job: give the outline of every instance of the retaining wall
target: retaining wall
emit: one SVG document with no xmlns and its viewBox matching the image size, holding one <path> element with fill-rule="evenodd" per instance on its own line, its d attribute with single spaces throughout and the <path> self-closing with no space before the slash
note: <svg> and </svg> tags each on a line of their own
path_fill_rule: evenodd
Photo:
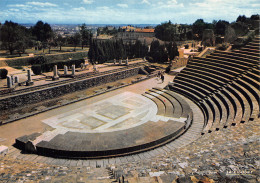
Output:
<svg viewBox="0 0 260 183">
<path fill-rule="evenodd" d="M 46 100 L 56 98 L 63 95 L 77 91 L 100 85 L 107 83 L 112 82 L 129 77 L 134 76 L 138 74 L 140 68 L 138 66 L 137 68 L 133 68 L 114 73 L 111 73 L 86 79 L 84 79 L 56 86 L 50 87 L 45 86 L 47 87 L 46 88 L 35 91 L 19 94 L 13 96 L 9 96 L 5 98 L 0 99 L 0 111 L 23 106 L 28 104 L 32 104 Z"/>
</svg>

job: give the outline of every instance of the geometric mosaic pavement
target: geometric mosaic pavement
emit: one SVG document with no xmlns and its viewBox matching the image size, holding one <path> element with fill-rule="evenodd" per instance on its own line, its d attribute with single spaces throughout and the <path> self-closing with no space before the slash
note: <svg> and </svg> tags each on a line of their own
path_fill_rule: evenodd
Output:
<svg viewBox="0 0 260 183">
<path fill-rule="evenodd" d="M 106 132 L 116 131 L 134 127 L 142 124 L 152 120 L 152 119 L 156 119 L 157 108 L 156 104 L 149 99 L 141 95 L 130 92 L 125 92 L 115 96 L 105 99 L 101 101 L 77 108 L 73 110 L 42 120 L 46 124 L 50 126 L 55 129 L 56 134 L 59 133 L 58 131 L 63 134 L 68 131 L 75 132 L 89 133 Z"/>
</svg>

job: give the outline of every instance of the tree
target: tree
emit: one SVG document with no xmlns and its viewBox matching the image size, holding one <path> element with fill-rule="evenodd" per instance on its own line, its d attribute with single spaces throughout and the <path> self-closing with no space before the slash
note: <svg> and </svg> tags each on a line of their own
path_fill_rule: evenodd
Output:
<svg viewBox="0 0 260 183">
<path fill-rule="evenodd" d="M 80 44 L 81 38 L 81 37 L 80 33 L 76 33 L 71 37 L 74 47 L 74 51 L 76 51 L 76 47 Z"/>
<path fill-rule="evenodd" d="M 55 42 L 60 48 L 60 52 L 61 50 L 63 45 L 64 46 L 65 45 L 67 41 L 66 37 L 62 37 L 59 33 L 59 35 L 55 37 Z"/>
<path fill-rule="evenodd" d="M 170 60 L 175 60 L 173 59 L 177 56 L 179 56 L 179 54 L 177 46 L 175 42 L 171 42 L 167 45 L 166 49 L 167 47 L 168 56 Z"/>
<path fill-rule="evenodd" d="M 172 24 L 170 20 L 169 22 L 166 22 L 156 26 L 155 29 L 155 37 L 161 40 L 166 41 L 174 41 L 176 34 L 176 29 L 175 25 Z"/>
<path fill-rule="evenodd" d="M 24 52 L 26 47 L 27 47 L 27 41 L 26 37 L 28 36 L 29 37 L 28 33 L 26 30 L 26 28 L 18 24 L 11 21 L 7 21 L 1 26 L 0 33 L 0 40 L 2 41 L 3 47 L 4 47 L 9 50 L 10 54 L 12 55 L 15 50 L 19 50 L 23 52 Z"/>
<path fill-rule="evenodd" d="M 260 20 L 260 18 L 259 14 L 255 14 L 257 15 L 253 15 L 249 18 L 252 20 Z"/>
<path fill-rule="evenodd" d="M 236 21 L 237 22 L 245 22 L 247 19 L 245 15 L 239 15 Z"/>
<path fill-rule="evenodd" d="M 219 20 L 215 25 L 215 30 L 216 34 L 223 35 L 225 34 L 225 30 L 226 28 L 229 24 L 230 23 L 224 20 Z"/>
<path fill-rule="evenodd" d="M 193 34 L 194 34 L 196 38 L 201 40 L 202 38 L 203 33 L 204 29 L 213 29 L 213 24 L 207 23 L 205 23 L 203 19 L 198 19 L 193 23 L 192 28 Z"/>
<path fill-rule="evenodd" d="M 32 28 L 32 32 L 33 36 L 35 36 L 37 41 L 46 42 L 53 34 L 53 32 L 51 26 L 47 23 L 43 23 L 42 21 L 38 21 Z"/>
<path fill-rule="evenodd" d="M 53 34 L 54 36 L 51 26 L 47 23 L 43 23 L 42 21 L 38 21 L 32 28 L 32 35 L 35 36 L 36 40 L 36 41 L 40 41 L 42 44 L 43 48 L 49 47 L 49 51 L 50 53 L 50 48 L 53 41 Z"/>
<path fill-rule="evenodd" d="M 161 63 L 167 62 L 168 60 L 168 54 L 166 50 L 165 45 L 160 45 L 159 41 L 157 40 L 153 41 L 152 41 L 150 49 L 150 55 L 153 59 L 153 61 Z"/>
<path fill-rule="evenodd" d="M 87 29 L 86 24 L 82 24 L 79 28 L 80 28 L 81 44 L 83 50 L 84 45 L 88 45 L 90 41 L 91 36 L 91 32 L 88 30 Z"/>
<path fill-rule="evenodd" d="M 88 54 L 88 58 L 89 58 L 91 63 L 93 64 L 94 63 L 96 59 L 95 48 L 95 41 L 93 40 L 90 41 L 90 46 Z"/>
</svg>

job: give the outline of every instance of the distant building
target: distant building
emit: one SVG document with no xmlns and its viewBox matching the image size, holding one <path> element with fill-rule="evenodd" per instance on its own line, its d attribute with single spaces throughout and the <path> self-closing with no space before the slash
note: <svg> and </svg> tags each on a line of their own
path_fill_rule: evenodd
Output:
<svg viewBox="0 0 260 183">
<path fill-rule="evenodd" d="M 95 38 L 98 42 L 100 42 L 113 39 L 114 36 L 106 35 L 100 35 Z"/>
<path fill-rule="evenodd" d="M 155 36 L 154 29 L 152 28 L 137 28 L 130 26 L 127 26 L 120 28 L 118 34 L 117 33 L 116 39 L 122 39 L 124 43 L 125 42 L 130 42 L 135 43 L 135 41 L 141 38 L 145 38 L 146 37 L 151 38 Z"/>
</svg>

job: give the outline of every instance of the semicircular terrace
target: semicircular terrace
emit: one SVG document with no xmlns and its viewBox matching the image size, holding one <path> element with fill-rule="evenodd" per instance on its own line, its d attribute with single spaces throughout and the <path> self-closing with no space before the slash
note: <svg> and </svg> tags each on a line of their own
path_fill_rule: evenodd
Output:
<svg viewBox="0 0 260 183">
<path fill-rule="evenodd" d="M 185 132 L 191 124 L 192 116 L 192 112 L 186 101 L 172 92 L 157 88 L 146 92 L 143 96 L 128 92 L 122 93 L 99 102 L 69 112 L 65 114 L 60 114 L 42 121 L 50 126 L 54 129 L 43 133 L 36 133 L 17 138 L 15 146 L 23 151 L 51 157 L 66 158 L 105 158 L 109 157 L 127 155 L 141 152 L 156 148 L 172 141 L 177 138 Z"/>
</svg>

